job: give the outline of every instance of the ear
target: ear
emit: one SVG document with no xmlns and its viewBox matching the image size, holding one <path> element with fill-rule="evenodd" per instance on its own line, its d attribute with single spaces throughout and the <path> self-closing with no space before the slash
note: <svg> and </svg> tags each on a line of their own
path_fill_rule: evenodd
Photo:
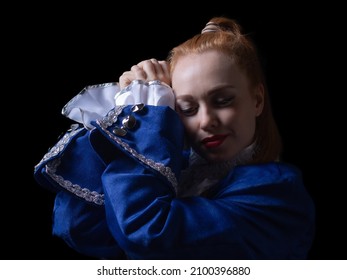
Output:
<svg viewBox="0 0 347 280">
<path fill-rule="evenodd" d="M 255 87 L 254 95 L 255 97 L 255 112 L 257 118 L 262 112 L 264 107 L 265 90 L 263 84 L 260 84 Z"/>
</svg>

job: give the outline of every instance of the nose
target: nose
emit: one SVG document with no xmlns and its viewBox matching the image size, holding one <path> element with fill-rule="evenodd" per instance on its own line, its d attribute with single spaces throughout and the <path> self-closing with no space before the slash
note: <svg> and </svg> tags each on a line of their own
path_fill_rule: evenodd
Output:
<svg viewBox="0 0 347 280">
<path fill-rule="evenodd" d="M 207 131 L 214 128 L 218 126 L 219 120 L 218 121 L 218 116 L 214 110 L 206 106 L 202 107 L 201 105 L 199 112 L 199 114 L 200 128 Z"/>
</svg>

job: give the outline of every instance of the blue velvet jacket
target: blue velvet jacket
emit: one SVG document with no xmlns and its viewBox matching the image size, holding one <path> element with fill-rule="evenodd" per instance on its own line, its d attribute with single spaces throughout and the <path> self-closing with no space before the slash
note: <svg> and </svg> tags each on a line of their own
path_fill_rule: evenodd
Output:
<svg viewBox="0 0 347 280">
<path fill-rule="evenodd" d="M 304 186 L 300 172 L 293 166 L 285 163 L 277 162 L 255 165 L 241 165 L 234 168 L 214 187 L 204 195 L 184 197 L 177 196 L 178 183 L 181 170 L 187 167 L 187 159 L 184 155 L 183 127 L 176 112 L 169 107 L 147 105 L 142 108 L 129 105 L 112 108 L 105 117 L 93 122 L 94 129 L 87 129 L 82 126 L 74 125 L 44 157 L 35 167 L 34 176 L 39 184 L 50 189 L 56 193 L 53 217 L 53 234 L 60 237 L 70 246 L 80 253 L 103 259 L 119 259 L 123 258 L 136 259 L 306 259 L 314 237 L 314 205 Z"/>
</svg>

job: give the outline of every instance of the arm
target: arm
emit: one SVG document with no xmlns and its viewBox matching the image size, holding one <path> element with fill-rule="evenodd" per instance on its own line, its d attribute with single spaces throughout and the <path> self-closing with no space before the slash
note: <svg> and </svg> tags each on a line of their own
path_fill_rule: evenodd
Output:
<svg viewBox="0 0 347 280">
<path fill-rule="evenodd" d="M 110 233 L 106 219 L 104 206 L 98 206 L 87 202 L 65 191 L 61 191 L 57 195 L 55 199 L 53 214 L 53 225 L 52 234 L 62 239 L 73 249 L 82 254 L 99 259 L 124 259 L 125 257 L 124 253 Z"/>
<path fill-rule="evenodd" d="M 91 147 L 89 141 L 89 131 L 76 129 L 76 132 L 70 131 L 48 152 L 41 163 L 37 165 L 34 174 L 37 181 L 42 186 L 56 193 L 53 215 L 53 234 L 63 239 L 68 245 L 79 253 L 98 258 L 123 258 L 123 253 L 111 235 L 106 221 L 104 203 L 104 195 L 100 178 L 104 170 L 105 166 Z"/>
<path fill-rule="evenodd" d="M 61 238 L 71 247 L 79 253 L 98 258 L 124 258 L 123 252 L 110 233 L 105 216 L 104 197 L 101 181 L 101 175 L 104 170 L 105 166 L 91 147 L 89 141 L 89 135 L 92 128 L 90 121 L 105 115 L 107 111 L 114 106 L 114 94 L 120 89 L 115 83 L 109 83 L 86 87 L 66 104 L 62 111 L 63 115 L 79 123 L 74 123 L 64 135 L 44 156 L 34 169 L 34 177 L 41 186 L 56 193 L 53 215 L 53 234 Z"/>
<path fill-rule="evenodd" d="M 62 114 L 71 119 L 82 124 L 84 128 L 75 124 L 49 151 L 35 167 L 34 174 L 35 178 L 40 185 L 57 193 L 53 216 L 53 234 L 60 237 L 71 247 L 80 253 L 99 258 L 120 258 L 124 257 L 122 252 L 108 230 L 108 225 L 105 217 L 104 196 L 101 184 L 101 175 L 105 166 L 98 156 L 90 146 L 89 136 L 94 127 L 91 122 L 105 115 L 114 105 L 114 96 L 120 89 L 116 83 L 108 83 L 84 87 L 82 91 L 67 103 L 62 110 Z M 127 96 L 134 101 L 140 97 L 142 102 L 145 96 L 147 103 L 161 103 L 173 104 L 173 96 L 170 88 L 159 84 L 150 84 L 134 83 L 121 93 L 125 93 L 122 97 Z"/>
<path fill-rule="evenodd" d="M 170 174 L 178 178 L 182 166 L 181 161 L 183 134 L 179 119 L 175 112 L 168 108 L 150 106 L 140 115 L 136 115 L 137 126 L 128 130 L 126 134 L 121 136 L 115 134 L 114 130 L 131 112 L 129 105 L 117 116 L 117 120 L 110 125 L 99 123 L 91 138 L 91 142 L 95 149 L 107 166 L 102 176 L 102 180 L 105 196 L 106 215 L 111 233 L 128 256 L 135 259 L 272 259 L 303 258 L 311 241 L 312 235 L 312 211 L 310 201 L 304 192 L 300 181 L 296 182 L 296 175 L 282 176 L 283 171 L 276 166 L 257 169 L 237 168 L 231 176 L 221 183 L 216 192 L 209 198 L 199 197 L 178 198 L 175 193 L 175 185 Z M 266 174 L 267 180 L 261 181 Z"/>
</svg>

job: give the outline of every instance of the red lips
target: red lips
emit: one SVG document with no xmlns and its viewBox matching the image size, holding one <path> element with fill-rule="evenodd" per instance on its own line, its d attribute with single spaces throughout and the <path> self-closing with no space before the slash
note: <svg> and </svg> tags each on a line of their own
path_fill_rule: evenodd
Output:
<svg viewBox="0 0 347 280">
<path fill-rule="evenodd" d="M 207 148 L 214 148 L 220 146 L 224 141 L 227 136 L 228 135 L 215 135 L 211 137 L 207 137 L 202 140 L 203 145 Z"/>
</svg>

